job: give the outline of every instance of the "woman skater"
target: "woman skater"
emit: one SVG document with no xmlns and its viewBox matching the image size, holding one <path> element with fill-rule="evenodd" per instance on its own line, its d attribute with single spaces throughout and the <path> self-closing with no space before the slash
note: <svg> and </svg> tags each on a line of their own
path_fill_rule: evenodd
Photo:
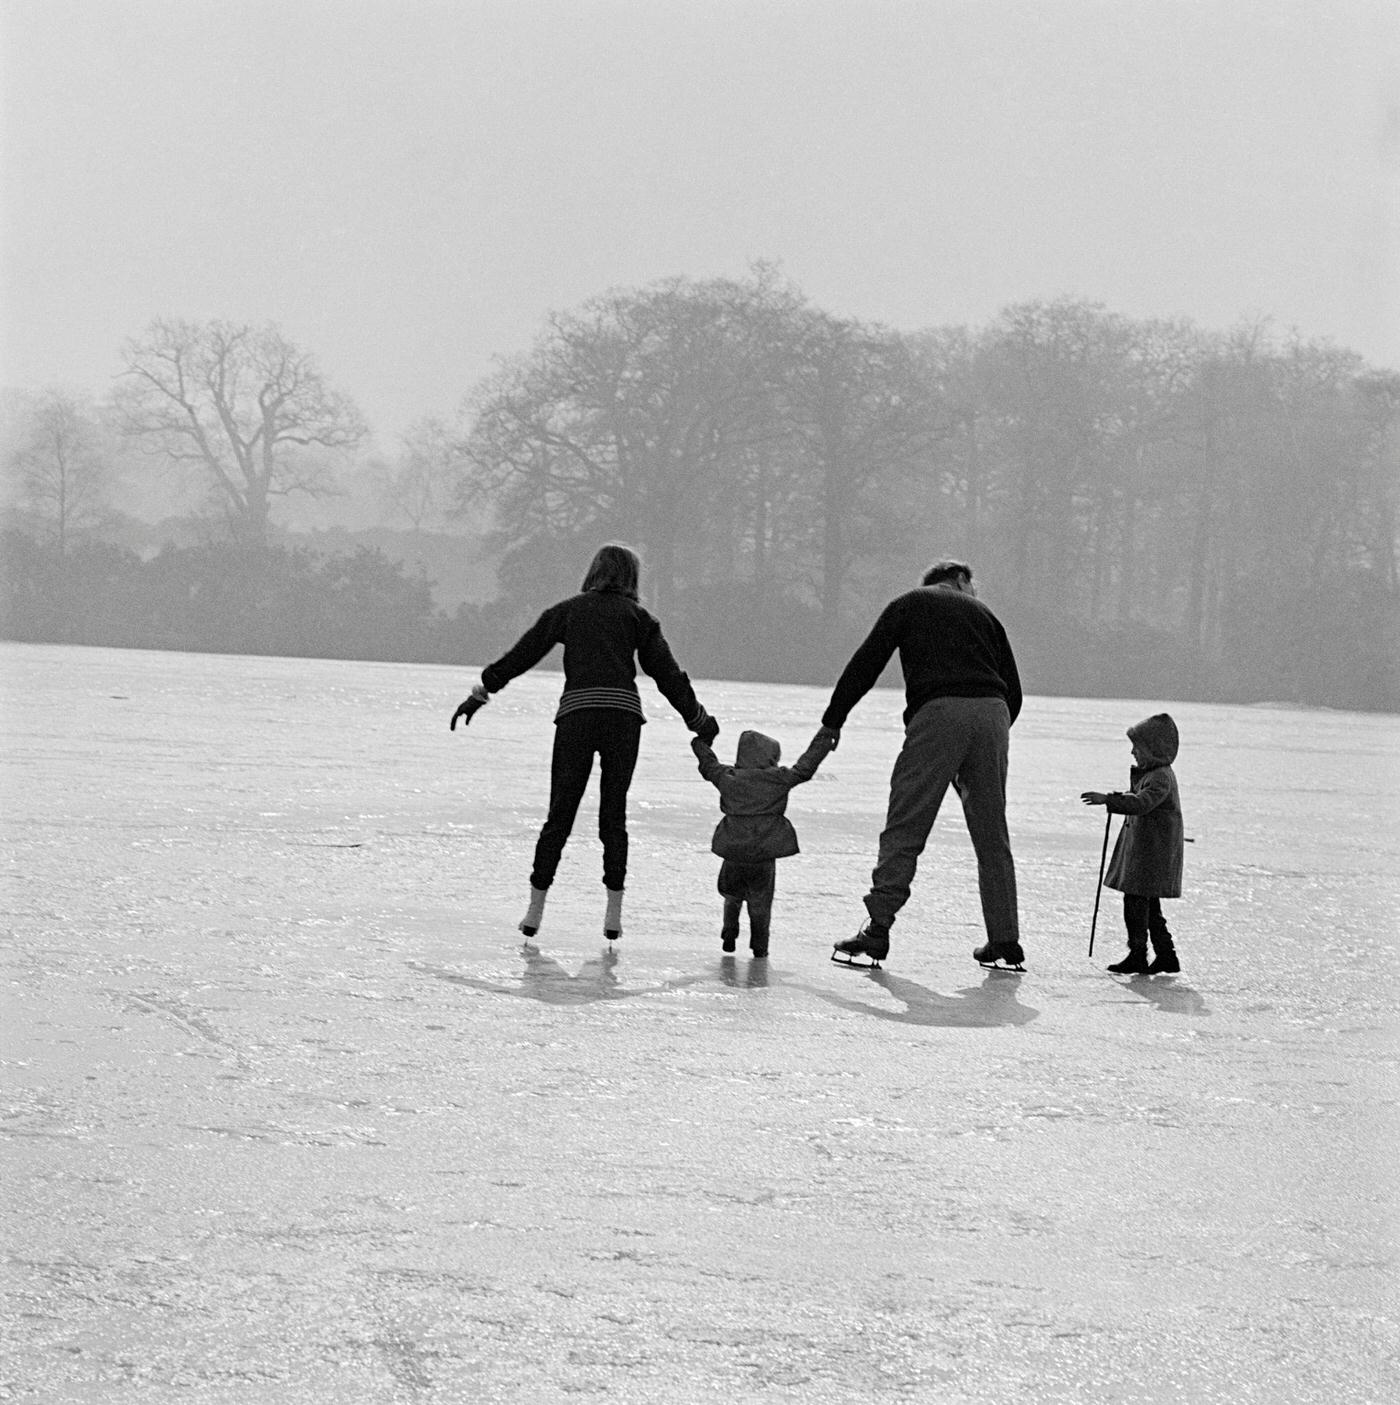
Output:
<svg viewBox="0 0 1400 1405">
<path fill-rule="evenodd" d="M 710 743 L 719 732 L 718 725 L 698 702 L 687 674 L 679 667 L 656 619 L 638 603 L 639 563 L 635 552 L 622 544 L 608 544 L 597 550 L 578 594 L 549 607 L 509 651 L 482 671 L 481 680 L 452 716 L 452 729 L 460 717 L 464 723 L 495 693 L 543 659 L 555 644 L 563 644 L 564 689 L 555 717 L 549 810 L 535 847 L 528 908 L 518 927 L 529 938 L 541 927 L 545 902 L 597 754 L 600 766 L 599 836 L 603 847 L 603 881 L 607 894 L 604 933 L 608 941 L 619 938 L 628 852 L 626 798 L 638 754 L 643 712 L 635 681 L 638 662 L 693 733 Z"/>
</svg>

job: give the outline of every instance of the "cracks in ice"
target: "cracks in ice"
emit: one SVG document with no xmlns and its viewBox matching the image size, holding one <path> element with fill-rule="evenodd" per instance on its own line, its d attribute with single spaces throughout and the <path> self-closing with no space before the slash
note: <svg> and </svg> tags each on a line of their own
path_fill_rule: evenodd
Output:
<svg viewBox="0 0 1400 1405">
<path fill-rule="evenodd" d="M 352 1145 L 367 1146 L 385 1146 L 387 1142 L 364 1129 L 333 1128 L 310 1131 L 287 1127 L 269 1122 L 252 1122 L 242 1125 L 226 1125 L 191 1123 L 179 1124 L 186 1130 L 243 1140 L 287 1146 L 327 1147 Z"/>
<path fill-rule="evenodd" d="M 246 1070 L 251 1066 L 245 1055 L 220 1034 L 201 1014 L 174 997 L 148 993 L 109 991 L 111 997 L 135 1012 L 162 1016 L 171 1021 L 179 1028 L 231 1056 L 237 1066 Z"/>
</svg>

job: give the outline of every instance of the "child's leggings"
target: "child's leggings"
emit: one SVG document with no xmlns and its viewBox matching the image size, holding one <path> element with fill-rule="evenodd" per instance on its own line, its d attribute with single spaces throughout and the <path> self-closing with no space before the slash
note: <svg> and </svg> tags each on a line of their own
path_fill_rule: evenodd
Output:
<svg viewBox="0 0 1400 1405">
<path fill-rule="evenodd" d="M 1159 954 L 1173 951 L 1172 935 L 1167 925 L 1159 898 L 1125 893 L 1123 901 L 1125 925 L 1127 929 L 1129 949 L 1133 952 L 1146 952 L 1149 935 L 1154 948 Z"/>
<path fill-rule="evenodd" d="M 761 863 L 743 863 L 725 859 L 721 865 L 717 887 L 724 900 L 722 934 L 737 937 L 741 909 L 747 902 L 751 945 L 766 949 L 775 890 L 776 863 L 772 860 Z"/>
</svg>

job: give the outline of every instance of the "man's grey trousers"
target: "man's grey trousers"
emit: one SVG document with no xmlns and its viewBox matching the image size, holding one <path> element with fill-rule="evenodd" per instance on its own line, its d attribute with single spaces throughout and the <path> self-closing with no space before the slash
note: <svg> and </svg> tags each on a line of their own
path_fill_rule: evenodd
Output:
<svg viewBox="0 0 1400 1405">
<path fill-rule="evenodd" d="M 949 784 L 956 783 L 977 861 L 983 918 L 990 941 L 1019 942 L 1015 869 L 1005 817 L 1005 791 L 1008 763 L 1010 718 L 1006 703 L 1001 698 L 941 697 L 924 704 L 906 726 L 905 742 L 893 768 L 886 825 L 880 837 L 878 858 L 865 904 L 873 923 L 889 927 L 908 898 L 915 871 Z"/>
</svg>

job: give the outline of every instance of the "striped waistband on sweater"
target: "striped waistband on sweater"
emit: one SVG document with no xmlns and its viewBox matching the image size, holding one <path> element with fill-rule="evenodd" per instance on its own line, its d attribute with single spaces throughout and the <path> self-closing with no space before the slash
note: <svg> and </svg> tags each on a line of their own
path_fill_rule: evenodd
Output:
<svg viewBox="0 0 1400 1405">
<path fill-rule="evenodd" d="M 561 698 L 554 720 L 585 708 L 614 708 L 626 711 L 646 721 L 638 693 L 632 689 L 609 687 L 592 687 L 565 691 Z"/>
</svg>

